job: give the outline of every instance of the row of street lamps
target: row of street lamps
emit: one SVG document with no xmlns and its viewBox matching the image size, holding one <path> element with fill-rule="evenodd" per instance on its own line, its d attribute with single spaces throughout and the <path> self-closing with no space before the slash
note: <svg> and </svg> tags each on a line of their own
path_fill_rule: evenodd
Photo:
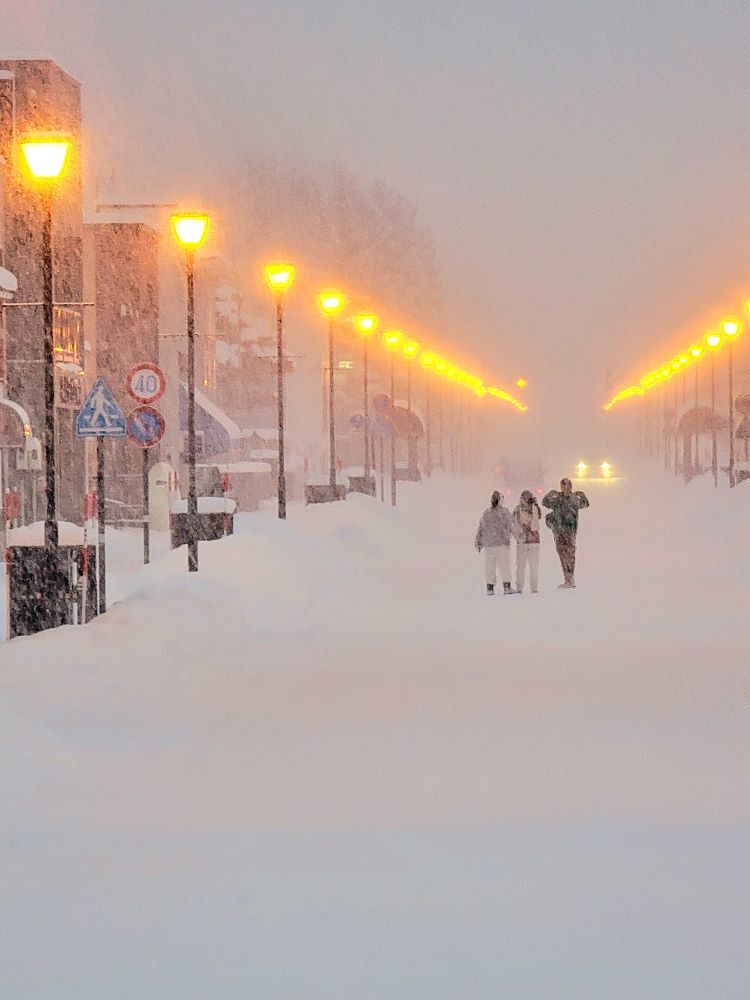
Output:
<svg viewBox="0 0 750 1000">
<path fill-rule="evenodd" d="M 390 407 L 395 407 L 395 357 L 400 353 L 408 363 L 418 359 L 426 373 L 440 376 L 472 391 L 480 398 L 487 396 L 509 403 L 522 412 L 528 407 L 506 391 L 485 384 L 482 379 L 460 368 L 418 342 L 408 338 L 399 329 L 386 329 L 382 335 L 382 345 L 390 354 Z M 275 296 L 277 340 L 278 452 L 278 518 L 286 518 L 286 492 L 284 442 L 285 423 L 284 402 L 283 310 L 284 300 L 295 279 L 296 266 L 287 262 L 265 264 L 264 272 L 267 284 Z M 333 497 L 337 492 L 336 457 L 334 356 L 334 324 L 346 305 L 346 296 L 338 290 L 324 290 L 317 295 L 318 306 L 327 320 L 328 377 L 327 398 L 329 445 L 329 488 Z M 371 446 L 369 392 L 369 345 L 380 325 L 379 316 L 370 312 L 359 312 L 350 319 L 362 343 L 364 478 L 369 479 Z M 411 365 L 407 365 L 407 410 L 411 413 L 412 372 Z M 390 433 L 391 469 L 395 469 L 395 433 Z M 429 378 L 426 383 L 427 420 L 429 424 L 430 392 Z M 395 476 L 391 476 L 391 500 L 395 505 Z M 429 471 L 431 460 L 428 430 L 426 462 Z M 526 387 L 526 379 L 518 379 L 517 386 Z"/>
<path fill-rule="evenodd" d="M 701 342 L 695 343 L 659 366 L 643 374 L 638 382 L 619 391 L 604 404 L 604 410 L 608 411 L 618 404 L 630 398 L 644 396 L 661 386 L 680 373 L 686 374 L 688 367 L 694 364 L 694 407 L 698 408 L 698 364 L 707 354 L 710 358 L 710 392 L 712 417 L 716 416 L 716 355 L 723 347 L 727 346 L 729 464 L 728 471 L 730 488 L 735 485 L 734 398 L 734 345 L 743 330 L 742 322 L 733 317 L 724 320 L 717 329 L 712 329 L 706 332 Z M 714 485 L 718 486 L 718 445 L 715 420 L 712 427 L 712 469 Z M 750 301 L 744 304 L 744 312 L 750 317 Z"/>
</svg>

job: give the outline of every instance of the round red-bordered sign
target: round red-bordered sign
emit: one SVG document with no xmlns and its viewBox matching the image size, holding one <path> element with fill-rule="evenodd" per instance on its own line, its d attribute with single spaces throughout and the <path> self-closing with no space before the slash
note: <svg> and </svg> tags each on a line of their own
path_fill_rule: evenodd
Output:
<svg viewBox="0 0 750 1000">
<path fill-rule="evenodd" d="M 161 369 L 152 363 L 140 363 L 129 371 L 126 377 L 126 389 L 129 395 L 138 402 L 146 404 L 152 403 L 161 398 L 166 389 L 166 379 Z"/>
<path fill-rule="evenodd" d="M 153 407 L 148 405 L 141 405 L 132 410 L 127 416 L 126 425 L 128 438 L 139 447 L 146 449 L 154 446 L 161 440 L 165 432 L 165 421 L 163 415 Z"/>
</svg>

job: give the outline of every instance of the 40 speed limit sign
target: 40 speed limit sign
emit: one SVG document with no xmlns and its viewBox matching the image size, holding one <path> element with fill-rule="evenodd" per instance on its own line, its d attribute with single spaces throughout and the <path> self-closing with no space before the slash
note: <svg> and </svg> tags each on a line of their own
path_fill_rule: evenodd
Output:
<svg viewBox="0 0 750 1000">
<path fill-rule="evenodd" d="M 129 395 L 138 402 L 144 404 L 150 404 L 161 398 L 166 388 L 166 381 L 163 371 L 157 366 L 150 363 L 141 363 L 133 368 L 126 376 L 126 389 Z"/>
</svg>

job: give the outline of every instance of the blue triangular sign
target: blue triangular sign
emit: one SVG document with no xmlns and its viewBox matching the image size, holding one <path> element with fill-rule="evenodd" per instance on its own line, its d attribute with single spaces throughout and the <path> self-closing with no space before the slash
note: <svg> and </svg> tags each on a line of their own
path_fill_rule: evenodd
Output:
<svg viewBox="0 0 750 1000">
<path fill-rule="evenodd" d="M 77 416 L 76 423 L 76 434 L 81 437 L 95 436 L 116 437 L 126 436 L 126 422 L 124 414 L 104 379 L 98 378 Z"/>
</svg>

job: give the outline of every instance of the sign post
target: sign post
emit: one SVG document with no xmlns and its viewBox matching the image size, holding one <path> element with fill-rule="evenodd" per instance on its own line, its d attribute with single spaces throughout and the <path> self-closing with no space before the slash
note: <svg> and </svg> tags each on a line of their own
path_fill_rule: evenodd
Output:
<svg viewBox="0 0 750 1000">
<path fill-rule="evenodd" d="M 128 414 L 127 421 L 127 435 L 130 440 L 143 450 L 142 482 L 143 494 L 143 558 L 144 564 L 148 564 L 150 560 L 150 519 L 149 496 L 149 449 L 160 442 L 165 432 L 165 422 L 161 413 L 152 406 L 143 404 L 137 407 Z M 139 366 L 151 368 L 156 366 Z"/>
<path fill-rule="evenodd" d="M 98 609 L 100 614 L 106 612 L 106 567 L 105 534 L 104 439 L 125 436 L 126 431 L 125 416 L 104 379 L 99 378 L 95 383 L 76 418 L 76 434 L 80 437 L 96 437 L 97 479 L 97 516 L 98 520 L 97 547 L 98 577 L 99 586 Z"/>
</svg>

